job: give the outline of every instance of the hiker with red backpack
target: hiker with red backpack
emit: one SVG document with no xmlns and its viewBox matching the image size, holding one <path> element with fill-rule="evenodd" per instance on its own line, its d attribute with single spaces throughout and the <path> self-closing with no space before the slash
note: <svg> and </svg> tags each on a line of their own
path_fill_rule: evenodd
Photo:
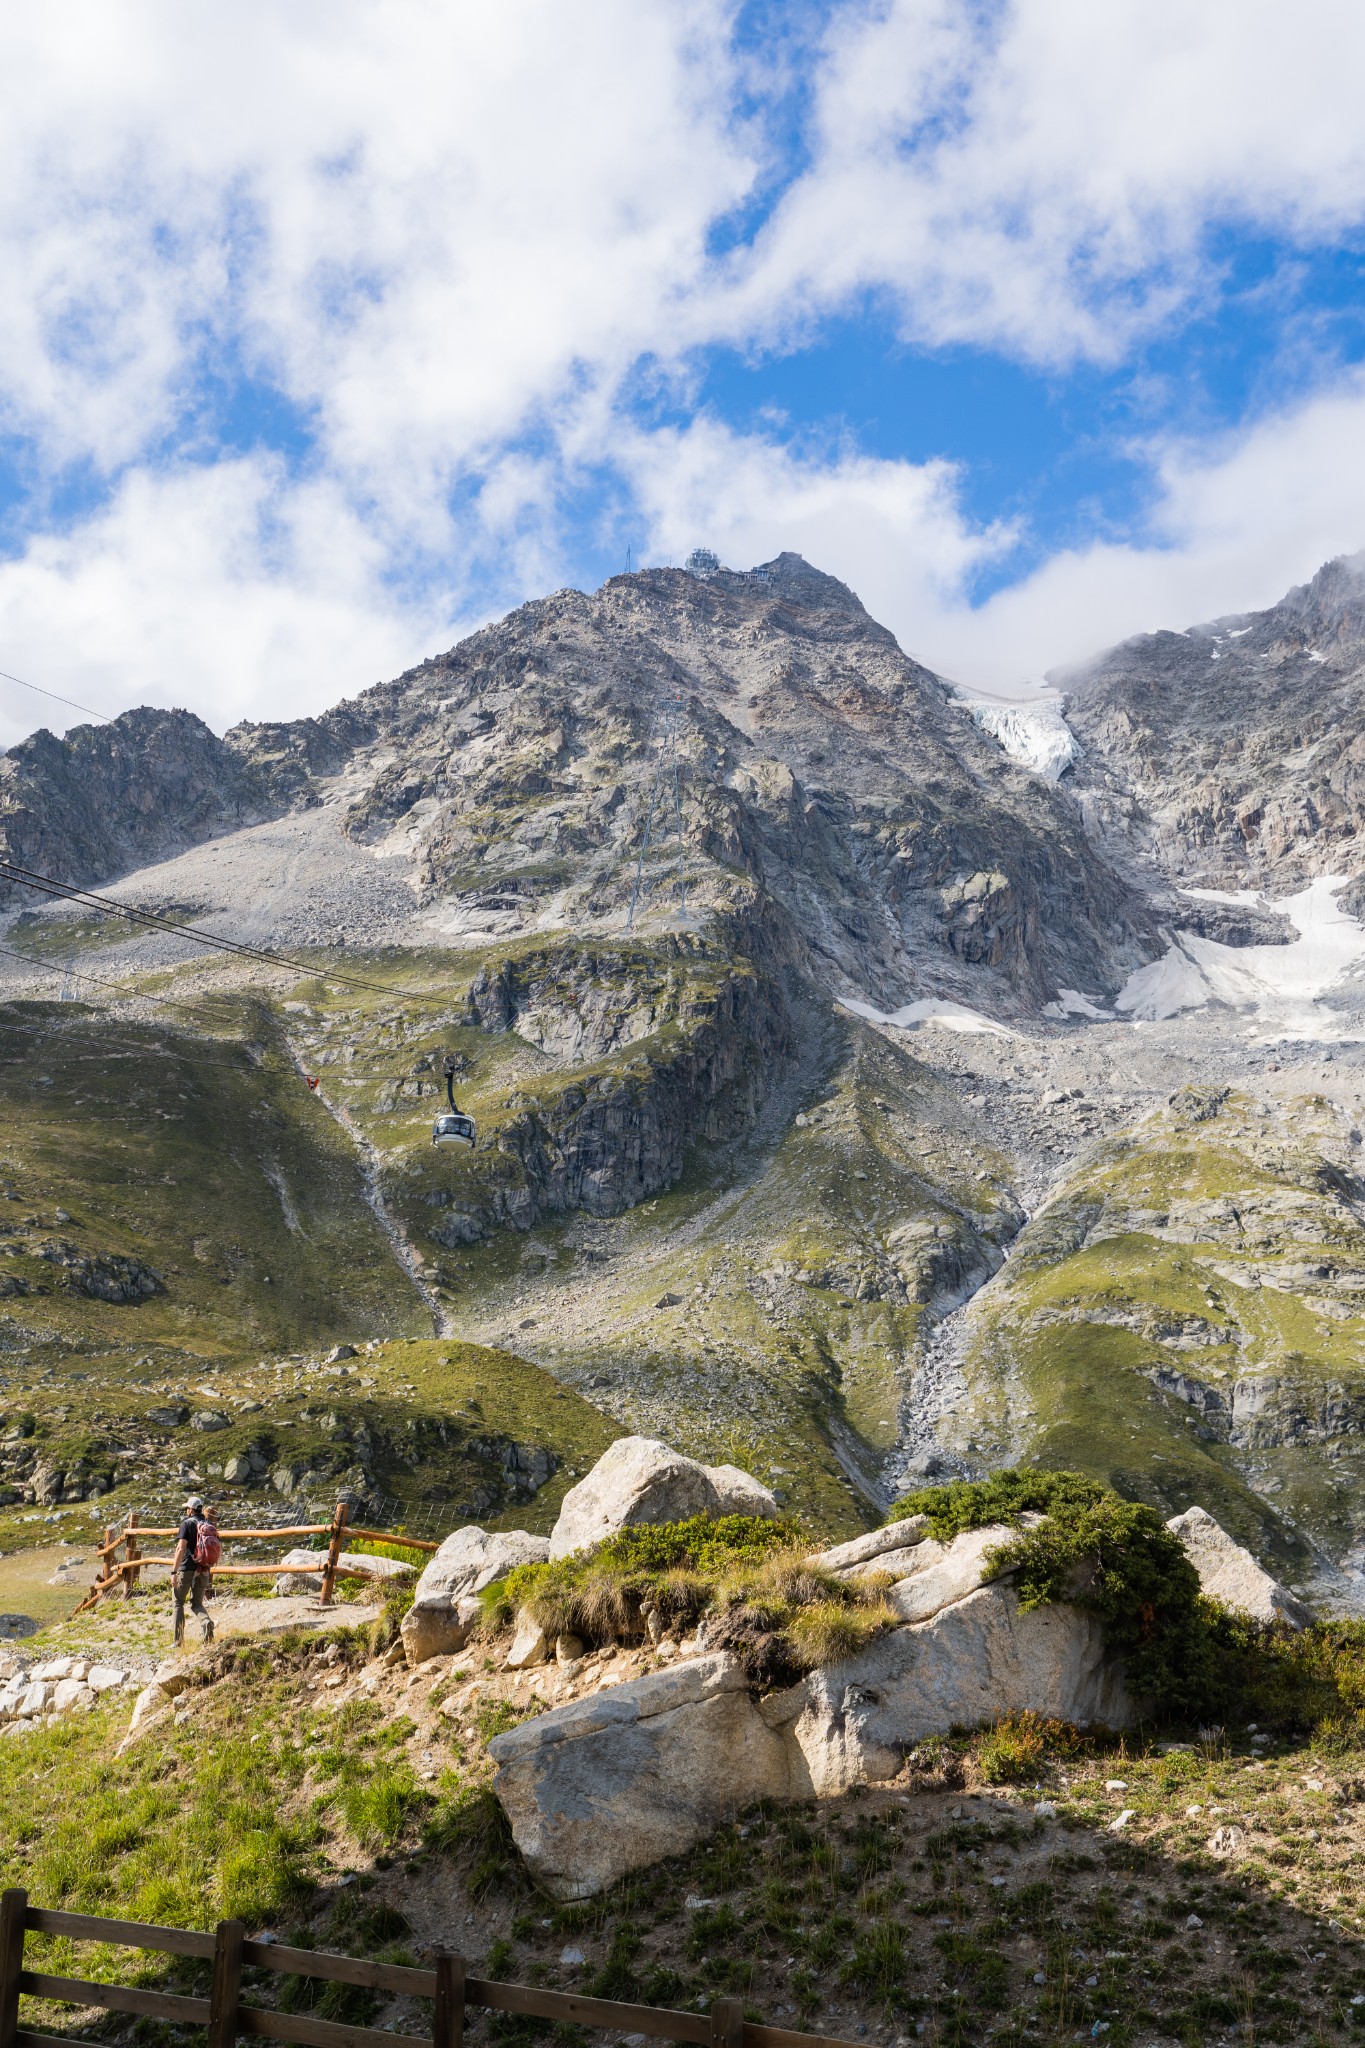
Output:
<svg viewBox="0 0 1365 2048">
<path fill-rule="evenodd" d="M 211 1572 L 221 1555 L 221 1540 L 214 1524 L 206 1515 L 202 1498 L 192 1495 L 185 1503 L 185 1518 L 180 1526 L 172 1564 L 172 1583 L 174 1603 L 174 1642 L 177 1647 L 182 1643 L 185 1625 L 185 1600 L 190 1596 L 192 1611 L 204 1622 L 204 1642 L 213 1641 L 214 1624 L 204 1604 L 205 1596 L 211 1593 Z"/>
</svg>

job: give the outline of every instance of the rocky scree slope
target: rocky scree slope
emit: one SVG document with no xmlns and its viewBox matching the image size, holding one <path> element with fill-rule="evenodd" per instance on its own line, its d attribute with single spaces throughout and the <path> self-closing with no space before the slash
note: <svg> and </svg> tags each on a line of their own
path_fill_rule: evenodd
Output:
<svg viewBox="0 0 1365 2048">
<path fill-rule="evenodd" d="M 1134 638 L 1072 669 L 1051 671 L 1050 679 L 1067 692 L 1066 717 L 1082 744 L 1070 778 L 1098 846 L 1115 862 L 1152 880 L 1218 889 L 1291 891 L 1319 874 L 1356 877 L 1355 901 L 1361 900 L 1365 851 L 1359 826 L 1365 794 L 1365 555 L 1329 561 L 1312 580 L 1264 611 L 1229 616 L 1179 632 L 1166 631 Z M 1208 936 L 1251 942 L 1213 929 Z"/>
</svg>

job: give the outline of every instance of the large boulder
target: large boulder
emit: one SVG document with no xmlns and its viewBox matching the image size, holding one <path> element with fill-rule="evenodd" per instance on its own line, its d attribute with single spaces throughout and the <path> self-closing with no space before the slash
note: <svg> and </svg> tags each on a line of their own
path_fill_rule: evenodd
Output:
<svg viewBox="0 0 1365 2048">
<path fill-rule="evenodd" d="M 1168 1521 L 1166 1526 L 1177 1535 L 1197 1572 L 1205 1595 L 1260 1622 L 1285 1622 L 1298 1629 L 1308 1625 L 1315 1619 L 1310 1608 L 1259 1566 L 1253 1556 L 1241 1546 L 1202 1507 L 1195 1506 Z"/>
<path fill-rule="evenodd" d="M 1119 1668 L 1105 1653 L 1102 1625 L 1093 1613 L 1064 1603 L 1024 1610 L 1010 1587 L 994 1583 L 944 1606 L 928 1620 L 896 1628 L 844 1663 L 816 1671 L 789 1692 L 763 1704 L 766 1715 L 787 1730 L 804 1767 L 807 1795 L 830 1796 L 897 1776 L 908 1750 L 931 1734 L 987 1724 L 1003 1716 L 1028 1711 L 1082 1725 L 1126 1726 L 1134 1717 Z"/>
<path fill-rule="evenodd" d="M 658 1440 L 635 1436 L 616 1439 L 584 1479 L 566 1493 L 550 1542 L 549 1555 L 555 1559 L 585 1550 L 629 1526 L 678 1522 L 697 1515 L 716 1517 L 734 1514 L 774 1517 L 780 1512 L 775 1496 L 750 1475 L 730 1466 L 712 1468 L 673 1450 Z"/>
<path fill-rule="evenodd" d="M 544 1562 L 551 1553 L 548 1539 L 521 1531 L 487 1532 L 474 1524 L 455 1531 L 444 1540 L 423 1571 L 416 1586 L 413 1604 L 400 1624 L 408 1665 L 415 1666 L 436 1655 L 458 1653 L 465 1645 L 478 1614 L 473 1600 L 482 1590 L 519 1565 Z"/>
<path fill-rule="evenodd" d="M 557 1897 L 588 1897 L 634 1869 L 681 1852 L 730 1814 L 761 1798 L 800 1800 L 895 1778 L 909 1750 L 926 1736 L 1028 1710 L 1083 1724 L 1127 1725 L 1133 1716 L 1120 1668 L 1105 1653 L 1101 1623 L 1093 1613 L 1062 1603 L 1025 1611 L 1007 1582 L 981 1583 L 984 1552 L 1013 1532 L 997 1527 L 962 1536 L 946 1546 L 926 1541 L 885 1549 L 867 1537 L 821 1555 L 829 1569 L 872 1569 L 906 1549 L 923 1567 L 892 1585 L 888 1598 L 900 1612 L 933 1611 L 889 1630 L 851 1660 L 814 1672 L 797 1685 L 758 1701 L 749 1691 L 739 1661 L 725 1651 L 702 1656 L 528 1721 L 489 1745 L 499 1771 L 494 1786 L 533 1874 Z"/>
<path fill-rule="evenodd" d="M 759 1797 L 793 1797 L 789 1743 L 765 1721 L 752 1698 L 740 1660 L 721 1651 L 603 1691 L 530 1721 L 492 1740 L 488 1748 L 499 1769 L 494 1785 L 531 1873 L 555 1898 L 576 1899 L 596 1895 L 626 1872 L 683 1852 L 719 1823 Z"/>
</svg>

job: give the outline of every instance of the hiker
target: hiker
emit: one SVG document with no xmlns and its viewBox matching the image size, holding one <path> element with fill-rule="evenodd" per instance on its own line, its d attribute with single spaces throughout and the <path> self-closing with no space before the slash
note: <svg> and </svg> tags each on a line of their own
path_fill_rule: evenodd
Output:
<svg viewBox="0 0 1365 2048">
<path fill-rule="evenodd" d="M 174 1604 L 174 1642 L 177 1647 L 183 1642 L 185 1623 L 185 1599 L 191 1595 L 192 1610 L 204 1622 L 204 1642 L 213 1641 L 214 1624 L 204 1604 L 205 1597 L 211 1590 L 211 1567 L 221 1552 L 217 1531 L 205 1515 L 204 1504 L 200 1497 L 192 1496 L 184 1503 L 185 1518 L 180 1526 L 172 1564 L 172 1581 Z"/>
</svg>

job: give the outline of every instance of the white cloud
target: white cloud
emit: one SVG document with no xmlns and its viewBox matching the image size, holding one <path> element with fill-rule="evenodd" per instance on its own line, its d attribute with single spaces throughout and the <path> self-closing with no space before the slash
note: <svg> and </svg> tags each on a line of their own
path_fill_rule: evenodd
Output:
<svg viewBox="0 0 1365 2048">
<path fill-rule="evenodd" d="M 48 459 L 130 460 L 194 405 L 193 381 L 224 355 L 246 362 L 309 410 L 328 461 L 359 488 L 420 525 L 456 470 L 555 405 L 578 382 L 612 376 L 667 334 L 671 304 L 703 271 L 708 224 L 747 190 L 753 165 L 730 116 L 725 10 L 720 0 L 679 0 L 648 10 L 615 0 L 573 10 L 550 1 L 342 0 L 324 10 L 246 0 L 226 11 L 76 0 L 57 15 L 37 10 L 0 16 L 0 241 L 7 287 L 0 313 L 0 380 L 11 425 L 37 435 Z"/>
<path fill-rule="evenodd" d="M 336 490 L 328 483 L 289 489 L 274 461 L 244 458 L 156 477 L 141 473 L 127 479 L 108 509 L 63 538 L 39 537 L 19 559 L 0 564 L 0 617 L 4 622 L 5 668 L 35 684 L 109 715 L 138 703 L 193 708 L 220 730 L 240 718 L 267 719 L 318 712 L 453 638 L 438 599 L 405 608 L 384 586 L 385 554 Z M 41 723 L 58 732 L 83 721 L 78 713 L 0 680 L 0 744 L 10 744 Z"/>
<path fill-rule="evenodd" d="M 935 344 L 966 341 L 1056 363 L 1077 354 L 1106 358 L 1217 276 L 1204 244 L 1209 224 L 1237 224 L 1296 239 L 1334 238 L 1365 215 L 1365 132 L 1359 118 L 1359 82 L 1365 67 L 1365 14 L 1349 0 L 1200 0 L 1029 0 L 977 8 L 951 0 L 885 0 L 835 15 L 815 98 L 811 164 L 785 195 L 751 260 L 746 252 L 735 265 L 734 330 L 775 333 L 871 291 L 891 293 L 908 336 Z"/>
<path fill-rule="evenodd" d="M 1338 236 L 1365 214 L 1365 135 L 1357 111 L 1365 15 L 1341 1 L 1024 0 L 975 8 L 949 0 L 845 0 L 811 66 L 810 155 L 755 241 L 722 261 L 708 251 L 715 223 L 789 166 L 743 107 L 765 90 L 764 69 L 730 49 L 730 0 L 605 1 L 583 10 L 544 0 L 340 0 L 326 11 L 262 0 L 197 11 L 168 0 L 74 0 L 0 16 L 0 414 L 40 481 L 73 464 L 108 478 L 109 501 L 72 527 L 45 530 L 40 502 L 27 540 L 0 570 L 0 665 L 88 702 L 187 701 L 213 720 L 312 709 L 452 638 L 456 623 L 567 579 L 585 550 L 581 505 L 608 528 L 616 493 L 668 555 L 706 538 L 739 563 L 794 547 L 848 580 L 921 659 L 987 686 L 1081 655 L 1125 632 L 1262 601 L 1365 536 L 1359 475 L 1365 399 L 1354 381 L 1213 447 L 1153 446 L 1158 495 L 1151 544 L 1073 549 L 974 611 L 962 593 L 1012 537 L 966 518 L 953 465 L 879 459 L 852 446 L 742 433 L 690 408 L 690 353 L 718 340 L 791 343 L 832 310 L 888 293 L 910 338 L 991 346 L 1045 361 L 1108 355 L 1213 280 L 1204 241 L 1210 223 L 1240 223 L 1293 239 Z M 218 436 L 213 379 L 244 370 L 281 391 L 306 423 L 303 470 Z M 680 424 L 647 426 L 622 395 L 642 357 L 656 360 Z M 9 738 L 35 721 L 29 701 L 12 695 Z"/>
<path fill-rule="evenodd" d="M 960 509 L 951 466 L 880 460 L 850 450 L 802 459 L 780 443 L 736 435 L 704 418 L 682 432 L 636 437 L 627 458 L 640 500 L 652 511 L 655 546 L 677 558 L 696 541 L 712 543 L 733 566 L 746 567 L 791 546 L 848 583 L 913 656 L 965 685 L 1008 690 L 1130 635 L 1268 605 L 1331 556 L 1365 546 L 1365 379 L 1364 373 L 1282 415 L 1212 445 L 1179 444 L 1149 451 L 1159 486 L 1149 541 L 1065 551 L 975 609 L 966 595 L 972 575 L 1010 542 L 1008 529 L 976 530 Z"/>
</svg>

